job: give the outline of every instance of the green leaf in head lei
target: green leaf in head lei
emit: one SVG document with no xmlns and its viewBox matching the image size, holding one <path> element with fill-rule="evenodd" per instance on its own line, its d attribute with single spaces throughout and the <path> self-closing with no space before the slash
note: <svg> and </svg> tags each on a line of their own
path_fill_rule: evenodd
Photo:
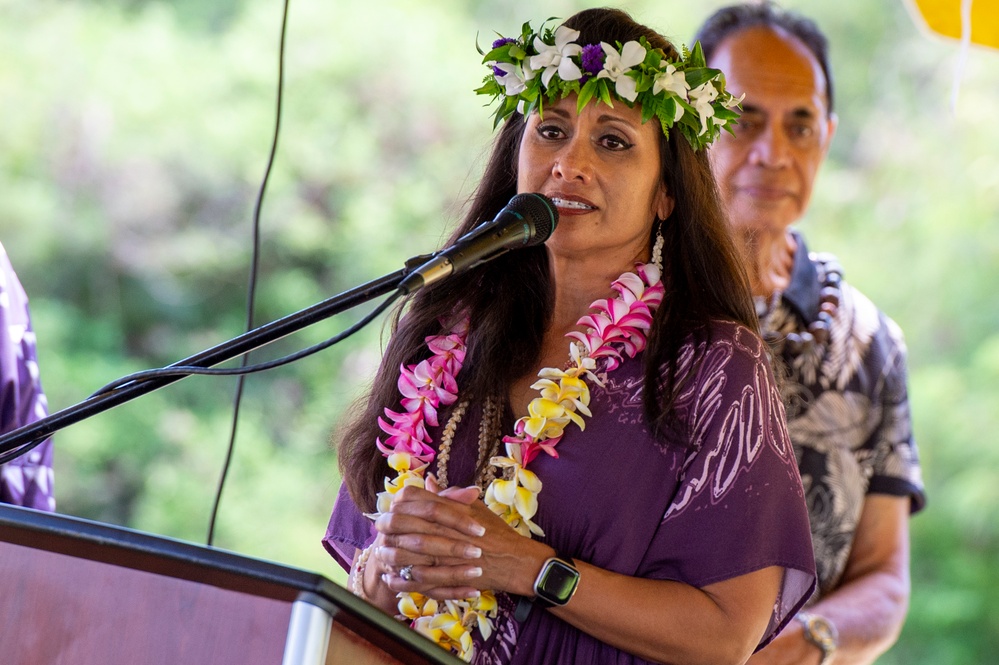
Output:
<svg viewBox="0 0 999 665">
<path fill-rule="evenodd" d="M 580 45 L 576 43 L 580 33 L 563 25 L 553 30 L 542 25 L 541 33 L 535 33 L 529 23 L 524 23 L 519 39 L 501 37 L 493 42 L 483 61 L 491 70 L 475 93 L 488 95 L 499 101 L 495 114 L 495 127 L 515 112 L 527 115 L 574 93 L 578 96 L 577 110 L 581 111 L 590 101 L 612 106 L 615 98 L 632 107 L 637 103 L 642 108 L 642 123 L 657 117 L 665 134 L 675 126 L 696 151 L 714 141 L 723 129 L 732 134 L 731 126 L 739 117 L 738 109 L 742 98 L 736 98 L 726 91 L 724 75 L 720 70 L 707 68 L 699 42 L 690 51 L 684 46 L 680 60 L 670 60 L 662 49 L 652 48 L 643 36 L 637 41 Z"/>
</svg>

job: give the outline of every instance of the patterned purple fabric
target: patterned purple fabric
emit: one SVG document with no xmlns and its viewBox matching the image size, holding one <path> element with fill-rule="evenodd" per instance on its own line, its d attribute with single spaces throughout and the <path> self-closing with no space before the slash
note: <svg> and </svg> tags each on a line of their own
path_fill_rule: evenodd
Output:
<svg viewBox="0 0 999 665">
<path fill-rule="evenodd" d="M 676 405 L 680 427 L 662 439 L 651 436 L 643 415 L 641 358 L 629 360 L 606 377 L 604 388 L 591 386 L 591 412 L 584 432 L 570 427 L 558 447 L 559 459 L 542 455 L 531 465 L 544 484 L 535 521 L 545 530 L 547 543 L 569 556 L 628 576 L 681 581 L 699 588 L 773 565 L 785 568 L 784 583 L 762 645 L 771 639 L 808 597 L 816 583 L 804 497 L 781 406 L 760 339 L 744 328 L 728 323 L 718 323 L 711 345 L 685 346 L 680 368 L 697 367 Z M 512 619 L 513 601 L 501 594 L 496 631 L 487 643 L 478 645 L 475 663 L 640 663 L 645 661 L 601 642 L 546 612 L 535 609 L 523 625 Z M 323 542 L 331 554 L 347 569 L 355 551 L 373 540 L 373 529 L 342 487 Z M 471 409 L 458 428 L 448 472 L 455 485 L 470 482 L 477 451 L 477 411 Z M 512 427 L 513 414 L 507 413 L 506 429 Z"/>
<path fill-rule="evenodd" d="M 6 433 L 47 416 L 47 401 L 40 385 L 34 333 L 31 326 L 27 297 L 11 265 L 4 248 L 0 244 L 0 433 Z M 49 511 L 55 511 L 52 460 L 52 440 L 48 439 L 29 452 L 0 467 L 0 502 Z"/>
</svg>

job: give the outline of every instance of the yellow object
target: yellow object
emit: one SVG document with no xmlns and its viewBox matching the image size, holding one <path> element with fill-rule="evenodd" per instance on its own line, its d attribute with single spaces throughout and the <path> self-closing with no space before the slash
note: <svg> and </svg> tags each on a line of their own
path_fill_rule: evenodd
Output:
<svg viewBox="0 0 999 665">
<path fill-rule="evenodd" d="M 968 16 L 970 25 L 970 43 L 999 50 L 999 0 L 904 0 L 917 25 L 935 33 L 963 42 L 966 37 L 962 12 L 969 12 Z"/>
</svg>

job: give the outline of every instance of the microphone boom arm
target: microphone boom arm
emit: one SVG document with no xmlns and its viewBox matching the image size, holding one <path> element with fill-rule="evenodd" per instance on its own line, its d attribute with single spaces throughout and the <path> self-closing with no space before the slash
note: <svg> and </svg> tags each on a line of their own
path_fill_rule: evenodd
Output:
<svg viewBox="0 0 999 665">
<path fill-rule="evenodd" d="M 211 367 L 259 348 L 306 327 L 397 289 L 401 281 L 416 267 L 425 263 L 430 256 L 425 255 L 408 259 L 405 268 L 366 283 L 299 311 L 261 326 L 229 340 L 177 362 L 167 367 Z M 61 429 L 181 379 L 187 375 L 168 375 L 127 383 L 106 392 L 102 392 L 30 424 L 18 428 L 0 436 L 0 455 L 26 445 L 25 452 Z"/>
<path fill-rule="evenodd" d="M 130 375 L 117 380 L 81 402 L 0 436 L 0 463 L 23 454 L 60 429 L 176 381 L 192 373 L 191 369 L 205 369 L 242 355 L 310 325 L 394 290 L 400 295 L 410 295 L 417 289 L 490 260 L 513 249 L 541 244 L 552 234 L 558 222 L 558 212 L 553 201 L 540 193 L 517 193 L 492 221 L 485 222 L 463 236 L 452 246 L 432 255 L 417 256 L 406 261 L 404 268 L 255 329 L 161 369 L 175 371 L 142 376 Z"/>
</svg>

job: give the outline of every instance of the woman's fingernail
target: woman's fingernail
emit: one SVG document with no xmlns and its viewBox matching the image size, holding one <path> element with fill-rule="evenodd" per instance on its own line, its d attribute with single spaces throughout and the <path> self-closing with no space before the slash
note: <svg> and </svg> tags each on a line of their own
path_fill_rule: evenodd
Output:
<svg viewBox="0 0 999 665">
<path fill-rule="evenodd" d="M 381 578 L 382 582 L 388 585 L 390 581 L 390 575 L 387 573 L 382 573 Z"/>
<path fill-rule="evenodd" d="M 477 536 L 483 536 L 486 532 L 485 528 L 479 524 L 475 523 L 470 527 L 470 531 L 472 535 Z"/>
<path fill-rule="evenodd" d="M 466 558 L 480 558 L 482 554 L 481 548 L 473 546 L 468 546 L 465 551 Z"/>
<path fill-rule="evenodd" d="M 482 576 L 482 569 L 479 567 L 475 567 L 466 570 L 465 576 L 469 578 L 477 578 Z"/>
</svg>

